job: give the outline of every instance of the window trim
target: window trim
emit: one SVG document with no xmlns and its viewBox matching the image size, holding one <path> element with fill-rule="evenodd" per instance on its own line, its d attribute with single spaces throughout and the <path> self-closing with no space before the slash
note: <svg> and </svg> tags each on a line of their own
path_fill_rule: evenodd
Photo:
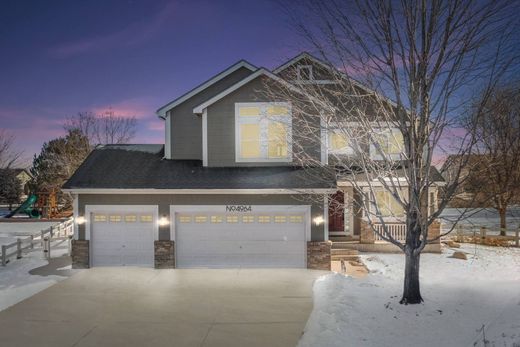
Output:
<svg viewBox="0 0 520 347">
<path fill-rule="evenodd" d="M 297 65 L 297 77 L 296 81 L 300 82 L 303 81 L 314 81 L 313 66 L 314 65 L 299 65 L 301 64 Z M 308 69 L 309 74 L 309 79 L 302 79 L 302 73 L 301 73 L 303 69 Z"/>
<path fill-rule="evenodd" d="M 250 163 L 263 162 L 267 163 L 271 162 L 275 163 L 278 162 L 289 163 L 293 161 L 293 151 L 292 144 L 293 146 L 292 131 L 292 107 L 290 102 L 243 102 L 239 103 L 235 103 L 235 162 L 240 163 Z M 254 124 L 250 121 L 255 117 L 244 117 L 247 121 L 241 121 L 241 117 L 239 115 L 239 107 L 259 107 L 260 109 L 264 109 L 269 106 L 278 106 L 287 107 L 289 111 L 289 115 L 282 117 L 287 118 L 287 158 L 270 158 L 266 157 L 254 158 L 241 158 L 240 147 L 241 144 L 240 139 L 240 125 L 249 123 Z M 268 147 L 268 143 L 263 145 L 262 141 L 268 142 L 268 138 L 262 139 L 261 137 L 261 147 Z M 260 135 L 262 138 L 262 129 Z M 265 155 L 268 156 L 268 151 Z M 261 114 L 259 118 L 263 117 Z"/>
</svg>

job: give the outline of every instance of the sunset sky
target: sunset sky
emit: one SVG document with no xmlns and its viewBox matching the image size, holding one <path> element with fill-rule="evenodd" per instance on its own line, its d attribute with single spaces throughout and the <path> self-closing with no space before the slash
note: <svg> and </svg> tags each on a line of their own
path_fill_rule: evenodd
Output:
<svg viewBox="0 0 520 347">
<path fill-rule="evenodd" d="M 243 1 L 180 0 L 73 1 L 44 1 L 2 0 L 0 4 L 0 127 L 8 129 L 15 135 L 18 149 L 23 150 L 26 165 L 30 162 L 34 153 L 39 152 L 42 143 L 65 133 L 62 127 L 64 119 L 81 111 L 103 111 L 112 107 L 118 114 L 137 117 L 139 121 L 135 143 L 163 143 L 163 122 L 155 114 L 156 109 L 242 58 L 257 66 L 274 67 L 301 51 L 303 47 L 301 41 L 288 25 L 284 16 L 273 2 L 267 0 Z"/>
</svg>

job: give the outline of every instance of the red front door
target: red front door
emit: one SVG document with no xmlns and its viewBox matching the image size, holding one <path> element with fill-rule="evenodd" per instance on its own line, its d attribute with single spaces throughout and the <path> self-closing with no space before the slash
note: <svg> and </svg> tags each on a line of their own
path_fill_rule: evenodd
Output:
<svg viewBox="0 0 520 347">
<path fill-rule="evenodd" d="M 329 225 L 329 231 L 344 231 L 344 195 L 343 191 L 338 191 L 329 197 L 329 209 L 328 213 Z"/>
</svg>

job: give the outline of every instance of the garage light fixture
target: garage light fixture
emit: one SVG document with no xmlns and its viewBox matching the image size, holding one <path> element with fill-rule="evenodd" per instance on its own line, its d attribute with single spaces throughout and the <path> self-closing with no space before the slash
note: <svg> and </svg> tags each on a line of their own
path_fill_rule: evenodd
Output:
<svg viewBox="0 0 520 347">
<path fill-rule="evenodd" d="M 324 218 L 321 216 L 317 216 L 319 217 L 315 217 L 313 220 L 315 224 L 319 226 L 320 225 L 324 223 Z"/>
<path fill-rule="evenodd" d="M 169 225 L 169 221 L 167 217 L 165 216 L 164 216 L 160 218 L 158 223 L 160 227 L 161 226 L 165 226 Z"/>
<path fill-rule="evenodd" d="M 79 225 L 81 225 L 85 223 L 86 221 L 85 217 L 81 216 L 77 216 L 79 217 L 76 217 L 76 223 Z"/>
</svg>

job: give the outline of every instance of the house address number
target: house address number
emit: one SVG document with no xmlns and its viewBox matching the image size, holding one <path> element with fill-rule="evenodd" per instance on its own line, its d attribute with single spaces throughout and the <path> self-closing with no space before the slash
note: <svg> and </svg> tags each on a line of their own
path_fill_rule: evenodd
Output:
<svg viewBox="0 0 520 347">
<path fill-rule="evenodd" d="M 252 208 L 251 205 L 226 205 L 226 212 L 252 212 Z"/>
</svg>

